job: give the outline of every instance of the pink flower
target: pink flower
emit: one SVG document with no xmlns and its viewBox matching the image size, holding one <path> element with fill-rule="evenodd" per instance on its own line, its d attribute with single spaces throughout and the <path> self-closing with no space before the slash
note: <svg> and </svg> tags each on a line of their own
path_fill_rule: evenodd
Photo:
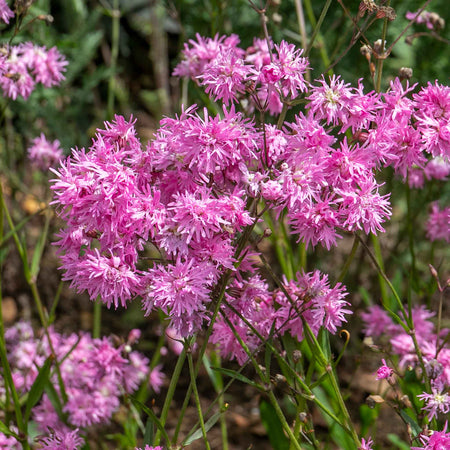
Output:
<svg viewBox="0 0 450 450">
<path fill-rule="evenodd" d="M 8 24 L 9 24 L 9 19 L 10 19 L 15 16 L 14 15 L 13 11 L 11 10 L 6 2 L 6 0 L 0 0 L 0 19 L 4 22 Z"/>
<path fill-rule="evenodd" d="M 350 84 L 340 80 L 340 76 L 333 75 L 330 79 L 330 83 L 328 85 L 323 76 L 322 79 L 316 80 L 321 85 L 312 85 L 310 95 L 306 98 L 310 101 L 307 106 L 317 119 L 325 119 L 327 124 L 338 125 L 339 123 L 346 124 L 350 116 L 350 111 L 354 94 L 352 88 L 349 88 Z"/>
<path fill-rule="evenodd" d="M 450 207 L 446 207 L 441 210 L 437 202 L 431 203 L 431 212 L 428 219 L 426 223 L 427 236 L 431 241 L 440 240 L 444 240 L 450 244 Z"/>
<path fill-rule="evenodd" d="M 213 97 L 216 102 L 219 98 L 227 105 L 231 102 L 237 102 L 237 94 L 243 94 L 245 90 L 245 78 L 248 73 L 248 69 L 245 65 L 243 60 L 237 56 L 235 50 L 231 49 L 230 50 L 219 53 L 215 59 L 209 64 L 205 68 L 201 74 L 197 78 L 201 81 L 201 85 L 206 87 L 205 92 Z"/>
<path fill-rule="evenodd" d="M 143 308 L 147 316 L 155 307 L 160 308 L 171 317 L 171 325 L 179 335 L 184 337 L 190 335 L 202 326 L 203 321 L 207 319 L 206 306 L 210 301 L 210 283 L 209 276 L 211 269 L 207 264 L 199 262 L 192 258 L 187 261 L 179 259 L 173 264 L 163 265 L 159 264 L 149 270 L 145 276 L 144 287 Z"/>
<path fill-rule="evenodd" d="M 63 151 L 60 147 L 60 142 L 56 140 L 52 142 L 48 141 L 42 132 L 40 136 L 32 140 L 33 145 L 28 148 L 28 156 L 32 163 L 43 170 L 47 170 L 50 167 L 55 165 L 61 159 L 63 155 Z"/>
<path fill-rule="evenodd" d="M 366 441 L 363 437 L 361 440 L 361 446 L 357 448 L 359 449 L 357 450 L 372 450 L 373 448 L 373 441 L 371 437 L 368 437 L 370 438 Z"/>
<path fill-rule="evenodd" d="M 49 450 L 53 450 L 57 449 L 62 450 L 76 450 L 80 448 L 84 443 L 84 439 L 78 435 L 79 431 L 78 428 L 74 430 L 71 430 L 66 427 L 62 427 L 59 429 L 49 429 L 48 432 L 49 432 L 48 436 L 38 438 L 39 440 L 40 448 Z"/>
<path fill-rule="evenodd" d="M 417 396 L 420 399 L 425 401 L 425 405 L 421 409 L 428 412 L 428 420 L 431 421 L 432 419 L 437 417 L 438 413 L 447 414 L 450 410 L 450 397 L 448 393 L 443 390 L 444 388 L 442 384 L 438 382 L 439 383 L 433 383 L 432 388 L 432 394 L 427 393 L 425 392 Z"/>
<path fill-rule="evenodd" d="M 390 378 L 393 374 L 394 373 L 393 369 L 388 366 L 387 365 L 384 359 L 382 359 L 382 365 L 377 371 L 377 375 L 376 380 L 386 379 Z"/>
<path fill-rule="evenodd" d="M 149 378 L 149 386 L 157 393 L 159 393 L 163 385 L 166 378 L 165 374 L 162 371 L 162 365 L 157 365 L 150 371 Z"/>
</svg>

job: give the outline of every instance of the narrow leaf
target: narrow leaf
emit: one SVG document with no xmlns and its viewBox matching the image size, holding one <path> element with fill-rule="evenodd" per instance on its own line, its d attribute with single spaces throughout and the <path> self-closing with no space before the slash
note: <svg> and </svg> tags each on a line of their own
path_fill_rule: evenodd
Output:
<svg viewBox="0 0 450 450">
<path fill-rule="evenodd" d="M 240 373 L 232 370 L 219 367 L 211 367 L 212 370 L 218 371 L 225 375 L 229 376 L 233 378 L 246 384 L 248 384 L 260 390 L 265 391 L 264 387 L 246 377 Z"/>
<path fill-rule="evenodd" d="M 274 450 L 289 450 L 289 440 L 284 433 L 282 425 L 278 417 L 274 408 L 270 403 L 265 400 L 262 400 L 259 407 L 262 422 L 266 430 L 271 444 Z"/>
<path fill-rule="evenodd" d="M 0 421 L 0 432 L 4 434 L 5 435 L 9 435 L 13 436 L 17 438 L 19 438 L 19 436 L 15 433 L 10 430 L 4 423 Z"/>
<path fill-rule="evenodd" d="M 149 408 L 144 404 L 132 396 L 130 396 L 130 398 L 135 407 L 145 412 L 149 418 L 150 418 L 160 431 L 168 443 L 169 442 L 170 442 L 169 436 L 167 434 L 162 423 L 152 410 Z"/>
<path fill-rule="evenodd" d="M 29 391 L 26 403 L 25 418 L 25 423 L 27 423 L 32 409 L 37 403 L 40 399 L 47 383 L 49 379 L 50 369 L 54 358 L 51 354 L 46 360 L 43 365 L 39 370 L 39 372 Z"/>
<path fill-rule="evenodd" d="M 207 433 L 216 423 L 220 417 L 220 416 L 224 413 L 219 411 L 212 416 L 207 421 L 205 424 L 205 429 Z M 189 445 L 194 441 L 203 437 L 203 436 L 201 428 L 199 428 L 183 442 L 183 446 L 185 446 Z"/>
</svg>

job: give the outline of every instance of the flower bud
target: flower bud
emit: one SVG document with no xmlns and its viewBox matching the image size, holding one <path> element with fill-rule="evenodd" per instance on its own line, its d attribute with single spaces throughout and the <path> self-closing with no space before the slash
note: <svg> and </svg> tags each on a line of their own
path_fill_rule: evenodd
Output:
<svg viewBox="0 0 450 450">
<path fill-rule="evenodd" d="M 400 80 L 408 80 L 412 78 L 413 73 L 413 69 L 411 68 L 405 67 L 401 67 L 399 70 L 398 77 L 399 75 Z"/>
</svg>

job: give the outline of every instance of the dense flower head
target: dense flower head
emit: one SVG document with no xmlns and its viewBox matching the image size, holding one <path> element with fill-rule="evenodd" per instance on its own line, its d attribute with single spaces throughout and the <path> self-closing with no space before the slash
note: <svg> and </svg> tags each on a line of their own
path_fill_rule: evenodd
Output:
<svg viewBox="0 0 450 450">
<path fill-rule="evenodd" d="M 46 170 L 55 165 L 61 159 L 63 155 L 63 151 L 60 147 L 60 143 L 57 139 L 52 142 L 48 140 L 42 132 L 40 136 L 33 139 L 32 144 L 28 149 L 28 156 L 31 162 L 42 170 Z"/>
<path fill-rule="evenodd" d="M 5 331 L 6 347 L 16 389 L 23 394 L 29 391 L 38 374 L 39 369 L 51 354 L 58 360 L 61 377 L 68 400 L 63 406 L 63 411 L 67 416 L 67 425 L 62 422 L 48 396 L 44 394 L 41 400 L 33 409 L 33 419 L 37 424 L 39 429 L 44 435 L 40 441 L 47 448 L 62 448 L 73 449 L 78 448 L 83 442 L 77 431 L 67 426 L 85 428 L 95 424 L 103 424 L 108 422 L 119 406 L 121 395 L 134 392 L 149 376 L 149 360 L 139 352 L 131 351 L 130 343 L 116 347 L 110 338 L 94 339 L 87 333 L 66 335 L 58 333 L 50 328 L 48 338 L 34 332 L 28 323 L 20 322 Z M 56 371 L 53 371 L 51 381 L 57 392 L 61 394 Z M 51 447 L 57 444 L 61 447 Z"/>
<path fill-rule="evenodd" d="M 419 438 L 423 446 L 419 447 L 411 447 L 411 450 L 445 450 L 450 448 L 450 432 L 446 432 L 448 423 L 446 422 L 444 427 L 442 431 L 438 431 L 432 430 L 427 434 L 422 434 Z"/>
<path fill-rule="evenodd" d="M 54 47 L 48 50 L 43 46 L 38 46 L 30 42 L 26 42 L 15 46 L 11 46 L 7 48 L 7 56 L 4 62 L 4 66 L 0 78 L 0 86 L 3 91 L 3 95 L 12 98 L 14 101 L 19 95 L 26 100 L 34 89 L 36 84 L 40 83 L 46 87 L 59 85 L 64 78 L 63 72 L 65 71 L 68 63 L 62 54 Z"/>
</svg>

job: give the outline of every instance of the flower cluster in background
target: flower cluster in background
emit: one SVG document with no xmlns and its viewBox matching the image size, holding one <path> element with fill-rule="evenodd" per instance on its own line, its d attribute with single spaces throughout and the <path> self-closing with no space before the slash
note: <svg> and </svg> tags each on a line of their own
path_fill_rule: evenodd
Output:
<svg viewBox="0 0 450 450">
<path fill-rule="evenodd" d="M 51 382 L 60 398 L 67 399 L 59 413 L 53 399 L 44 393 L 41 400 L 32 410 L 32 417 L 42 435 L 40 442 L 43 448 L 79 448 L 84 441 L 83 434 L 89 427 L 108 423 L 118 408 L 123 395 L 133 393 L 150 375 L 148 359 L 140 353 L 131 349 L 131 345 L 136 339 L 136 330 L 131 331 L 129 341 L 116 347 L 109 338 L 93 339 L 88 333 L 80 334 L 62 335 L 50 329 L 48 336 L 35 334 L 29 323 L 21 322 L 6 330 L 5 337 L 9 362 L 15 387 L 21 396 L 29 392 L 40 370 L 49 356 L 54 355 L 61 377 L 61 385 L 56 369 L 52 370 Z M 0 436 L 4 440 L 14 449 L 13 437 Z M 5 389 L 2 378 L 0 382 L 0 396 L 4 399 Z M 64 422 L 60 413 L 65 416 Z M 57 447 L 63 444 L 67 447 Z"/>
<path fill-rule="evenodd" d="M 63 156 L 63 151 L 60 146 L 59 140 L 49 141 L 42 132 L 40 136 L 33 139 L 32 144 L 28 149 L 28 157 L 32 164 L 43 171 L 47 170 L 51 167 L 56 165 Z"/>
<path fill-rule="evenodd" d="M 419 396 L 425 403 L 422 409 L 427 412 L 430 421 L 440 413 L 447 414 L 450 410 L 450 398 L 449 394 L 450 386 L 450 345 L 444 337 L 448 336 L 449 330 L 444 328 L 440 329 L 438 335 L 431 318 L 435 315 L 422 306 L 413 308 L 412 315 L 416 338 L 420 349 L 427 374 L 431 381 L 431 393 L 425 392 Z M 365 335 L 372 338 L 376 342 L 382 342 L 390 347 L 392 353 L 399 356 L 399 368 L 403 370 L 410 368 L 420 368 L 419 361 L 412 337 L 398 324 L 394 324 L 388 313 L 378 306 L 371 306 L 368 311 L 361 314 L 365 325 Z"/>
<path fill-rule="evenodd" d="M 58 86 L 64 78 L 63 72 L 65 71 L 68 62 L 55 46 L 48 50 L 45 46 L 40 46 L 36 45 L 31 42 L 27 42 L 16 45 L 7 46 L 2 49 L 0 56 L 0 87 L 3 91 L 3 95 L 14 100 L 18 97 L 28 98 L 35 88 L 35 85 L 39 83 L 46 87 Z"/>
</svg>

